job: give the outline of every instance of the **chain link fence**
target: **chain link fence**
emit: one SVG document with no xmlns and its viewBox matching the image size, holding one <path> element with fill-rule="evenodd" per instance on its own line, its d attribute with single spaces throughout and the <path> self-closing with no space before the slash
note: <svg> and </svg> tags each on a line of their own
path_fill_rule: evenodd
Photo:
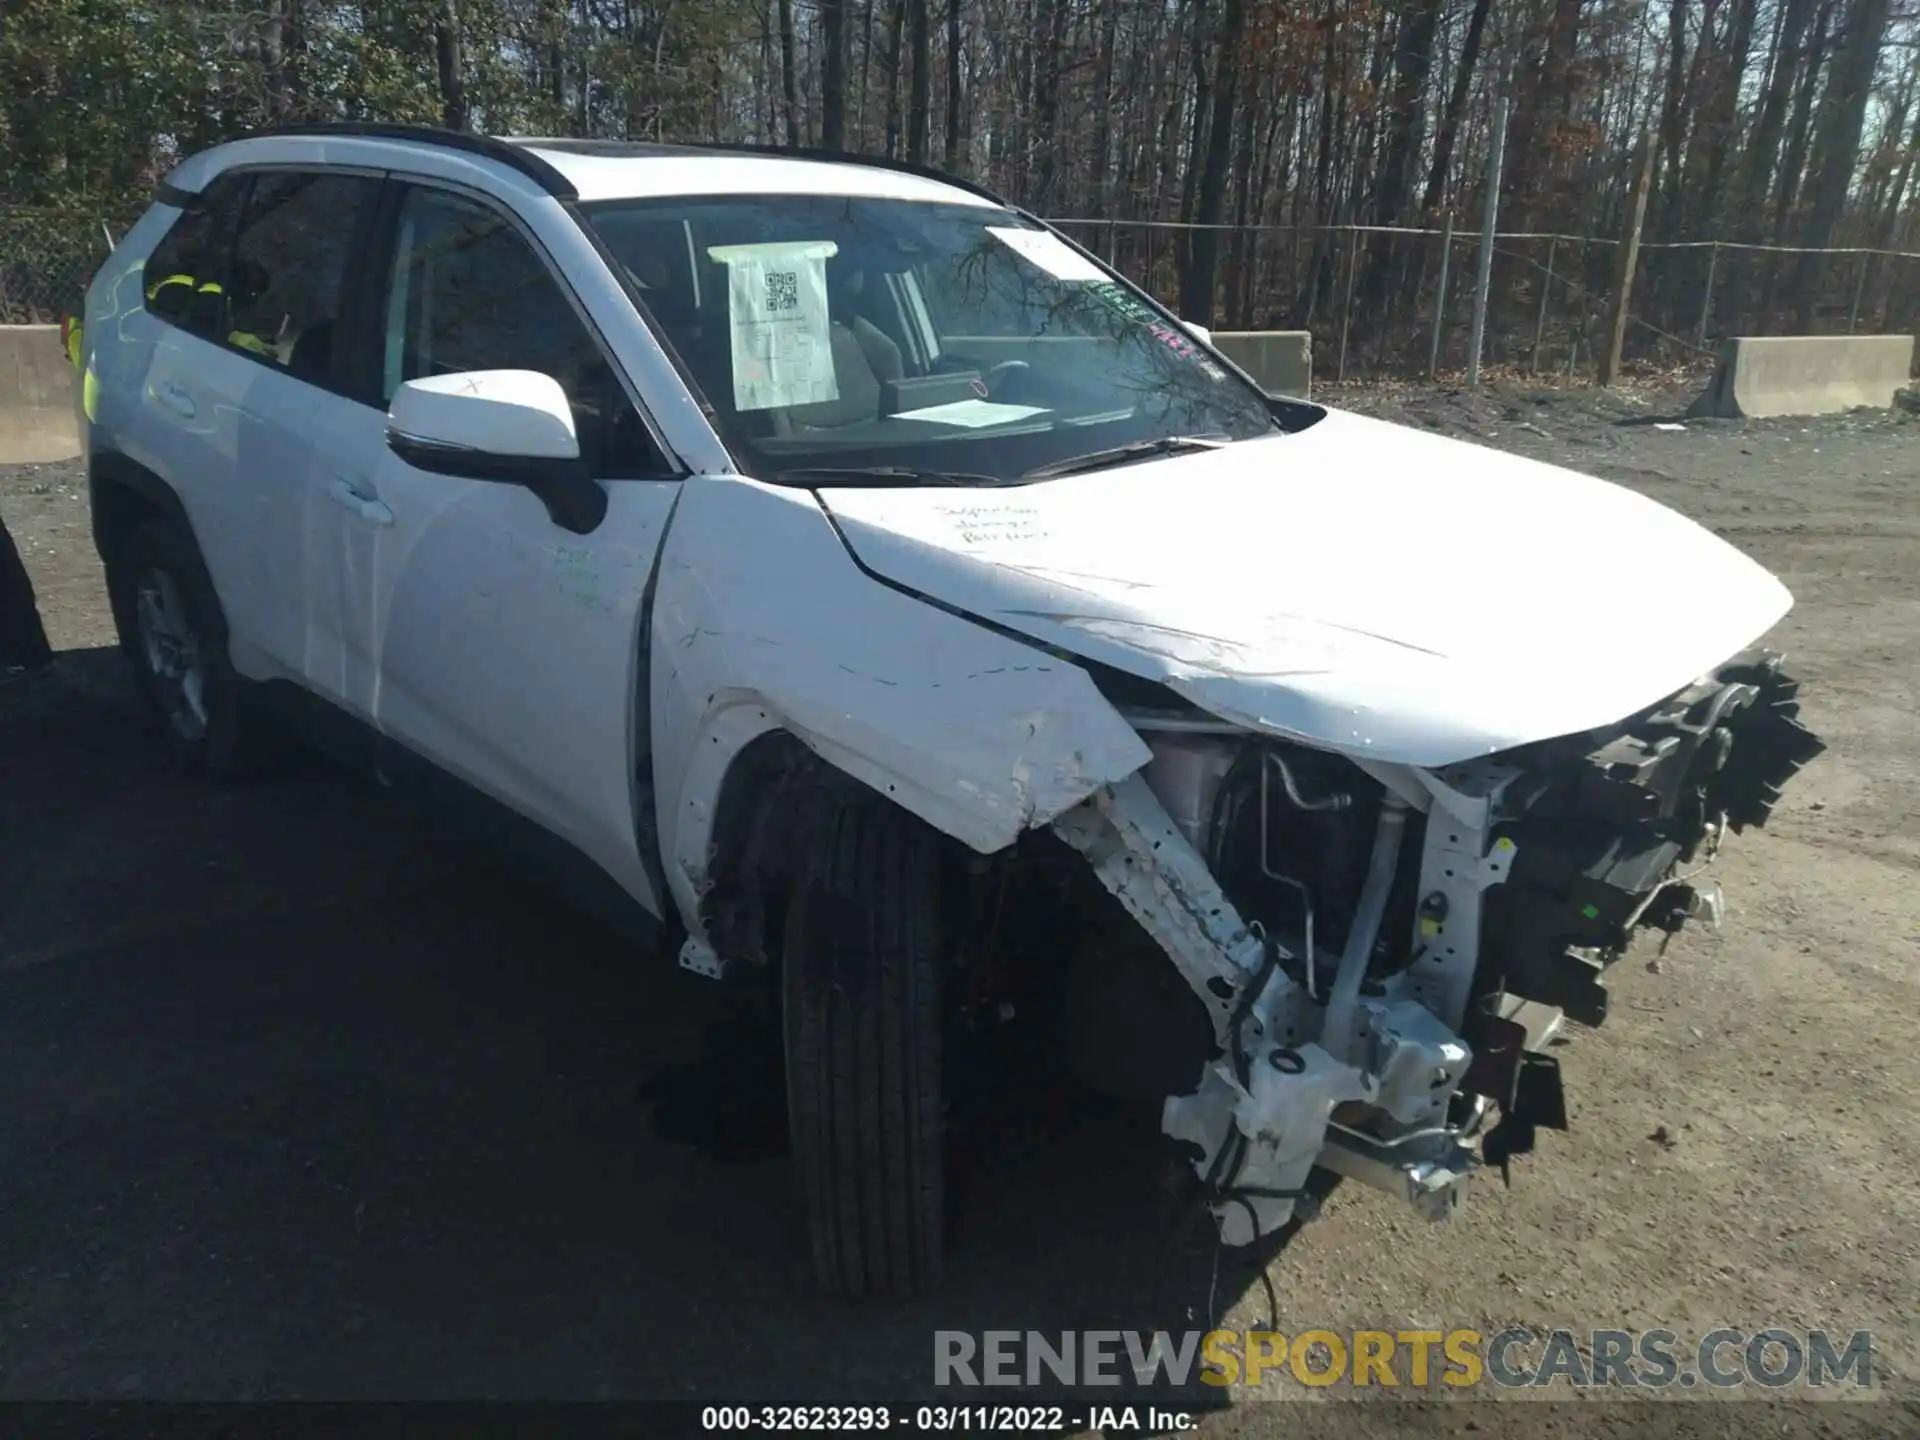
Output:
<svg viewBox="0 0 1920 1440">
<path fill-rule="evenodd" d="M 1480 235 L 1465 228 L 1214 226 L 1218 256 L 1214 322 L 1223 330 L 1307 329 L 1314 334 L 1315 377 L 1330 380 L 1421 376 L 1465 368 L 1468 356 Z M 1725 335 L 1788 333 L 1796 323 L 1782 308 L 1804 249 L 1700 241 L 1675 244 L 1643 243 L 1630 309 L 1626 358 L 1661 369 L 1706 359 Z M 1483 364 L 1511 371 L 1571 379 L 1590 377 L 1605 339 L 1619 240 L 1565 233 L 1515 232 L 1495 235 Z M 0 208 L 0 324 L 49 323 L 78 307 L 89 279 L 138 212 Z M 1825 252 L 1813 293 L 1810 333 L 1911 333 L 1920 323 L 1920 252 L 1849 247 Z M 1180 222 L 1065 218 L 1052 222 L 1164 301 L 1175 299 L 1191 241 L 1200 227 Z"/>
<path fill-rule="evenodd" d="M 1314 336 L 1314 376 L 1330 380 L 1422 376 L 1466 368 L 1481 236 L 1475 229 L 1360 226 L 1213 226 L 1219 259 L 1213 318 L 1221 330 L 1309 330 Z M 1712 241 L 1642 243 L 1629 309 L 1625 359 L 1665 370 L 1707 360 L 1728 335 L 1904 333 L 1920 327 L 1920 253 L 1862 247 L 1823 250 Z M 1513 372 L 1587 379 L 1606 343 L 1619 239 L 1551 232 L 1497 232 L 1488 290 L 1483 364 Z M 1051 222 L 1165 302 L 1173 302 L 1196 226 L 1182 222 L 1063 218 Z M 1802 256 L 1822 255 L 1804 324 L 1786 306 Z"/>
<path fill-rule="evenodd" d="M 90 278 L 135 217 L 74 210 L 47 210 L 19 207 L 0 207 L 0 324 L 51 323 L 78 308 Z"/>
</svg>

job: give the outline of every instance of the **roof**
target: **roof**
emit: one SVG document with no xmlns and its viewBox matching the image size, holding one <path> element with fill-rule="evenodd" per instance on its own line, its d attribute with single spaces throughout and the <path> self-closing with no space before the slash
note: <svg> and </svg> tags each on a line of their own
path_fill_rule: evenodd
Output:
<svg viewBox="0 0 1920 1440">
<path fill-rule="evenodd" d="M 572 183 L 582 202 L 627 198 L 743 194 L 831 195 L 996 207 L 1000 202 L 963 182 L 861 160 L 759 151 L 641 144 L 605 144 L 529 139 L 515 142 L 550 164 Z"/>
<path fill-rule="evenodd" d="M 746 146 L 680 146 L 641 142 L 492 137 L 422 126 L 344 123 L 285 127 L 261 132 L 188 158 L 162 185 L 163 197 L 197 193 L 212 176 L 234 164 L 311 162 L 369 166 L 391 164 L 394 144 L 417 151 L 428 173 L 466 180 L 500 176 L 501 166 L 514 173 L 510 183 L 565 201 L 743 194 L 811 194 L 1001 207 L 1005 202 L 973 182 L 884 158 Z"/>
</svg>

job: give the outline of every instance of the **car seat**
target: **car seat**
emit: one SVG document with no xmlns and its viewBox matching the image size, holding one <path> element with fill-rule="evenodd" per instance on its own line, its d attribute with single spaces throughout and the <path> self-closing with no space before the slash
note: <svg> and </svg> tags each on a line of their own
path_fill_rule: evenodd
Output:
<svg viewBox="0 0 1920 1440">
<path fill-rule="evenodd" d="M 290 374 L 317 383 L 325 383 L 330 375 L 335 322 L 327 320 L 307 328 L 296 339 L 289 353 L 287 367 Z"/>
<path fill-rule="evenodd" d="M 841 270 L 830 264 L 828 271 L 829 325 L 830 352 L 838 393 L 836 400 L 791 406 L 776 414 L 776 424 L 788 433 L 839 428 L 873 421 L 880 417 L 883 383 L 903 379 L 905 369 L 900 347 L 861 312 L 865 298 L 865 272 Z"/>
<path fill-rule="evenodd" d="M 882 384 L 854 327 L 836 320 L 829 324 L 830 354 L 838 392 L 838 399 L 790 406 L 775 412 L 776 424 L 791 432 L 834 429 L 876 420 L 880 412 Z"/>
<path fill-rule="evenodd" d="M 829 266 L 829 300 L 832 316 L 848 326 L 861 347 L 868 366 L 881 381 L 896 381 L 904 377 L 905 367 L 901 347 L 870 318 L 869 297 L 866 272 L 859 270 L 837 272 Z"/>
</svg>

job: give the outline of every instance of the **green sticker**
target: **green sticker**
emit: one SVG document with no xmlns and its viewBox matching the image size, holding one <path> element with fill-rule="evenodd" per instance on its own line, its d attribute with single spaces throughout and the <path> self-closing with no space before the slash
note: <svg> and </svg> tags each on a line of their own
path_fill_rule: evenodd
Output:
<svg viewBox="0 0 1920 1440">
<path fill-rule="evenodd" d="M 1590 919 L 1598 918 L 1600 912 L 1595 905 L 1590 904 L 1582 908 L 1581 912 L 1584 917 Z"/>
</svg>

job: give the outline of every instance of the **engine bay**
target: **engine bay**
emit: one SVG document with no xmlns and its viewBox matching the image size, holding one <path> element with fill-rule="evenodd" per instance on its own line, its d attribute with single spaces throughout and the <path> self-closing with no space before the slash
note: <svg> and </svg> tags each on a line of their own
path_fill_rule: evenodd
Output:
<svg viewBox="0 0 1920 1440">
<path fill-rule="evenodd" d="M 1606 971 L 1645 928 L 1672 935 L 1693 918 L 1719 924 L 1719 891 L 1700 877 L 1726 836 L 1763 823 L 1790 777 L 1825 747 L 1799 724 L 1795 685 L 1773 655 L 1754 651 L 1618 725 L 1432 771 L 1365 763 L 1169 707 L 1127 711 L 1153 752 L 1146 769 L 1055 824 L 1136 924 L 1130 947 L 1110 922 L 1075 952 L 1064 1015 L 1075 1065 L 1105 1089 L 1166 1095 L 1163 1130 L 1183 1147 L 1229 1243 L 1244 1243 L 1292 1219 L 1310 1169 L 1322 1167 L 1398 1192 L 1435 1220 L 1460 1207 L 1470 1172 L 1530 1152 L 1539 1129 L 1567 1126 L 1559 1060 L 1544 1047 L 1566 1020 L 1597 1026 L 1607 1017 Z M 1168 993 L 1178 979 L 1191 992 L 1184 1003 Z"/>
</svg>

